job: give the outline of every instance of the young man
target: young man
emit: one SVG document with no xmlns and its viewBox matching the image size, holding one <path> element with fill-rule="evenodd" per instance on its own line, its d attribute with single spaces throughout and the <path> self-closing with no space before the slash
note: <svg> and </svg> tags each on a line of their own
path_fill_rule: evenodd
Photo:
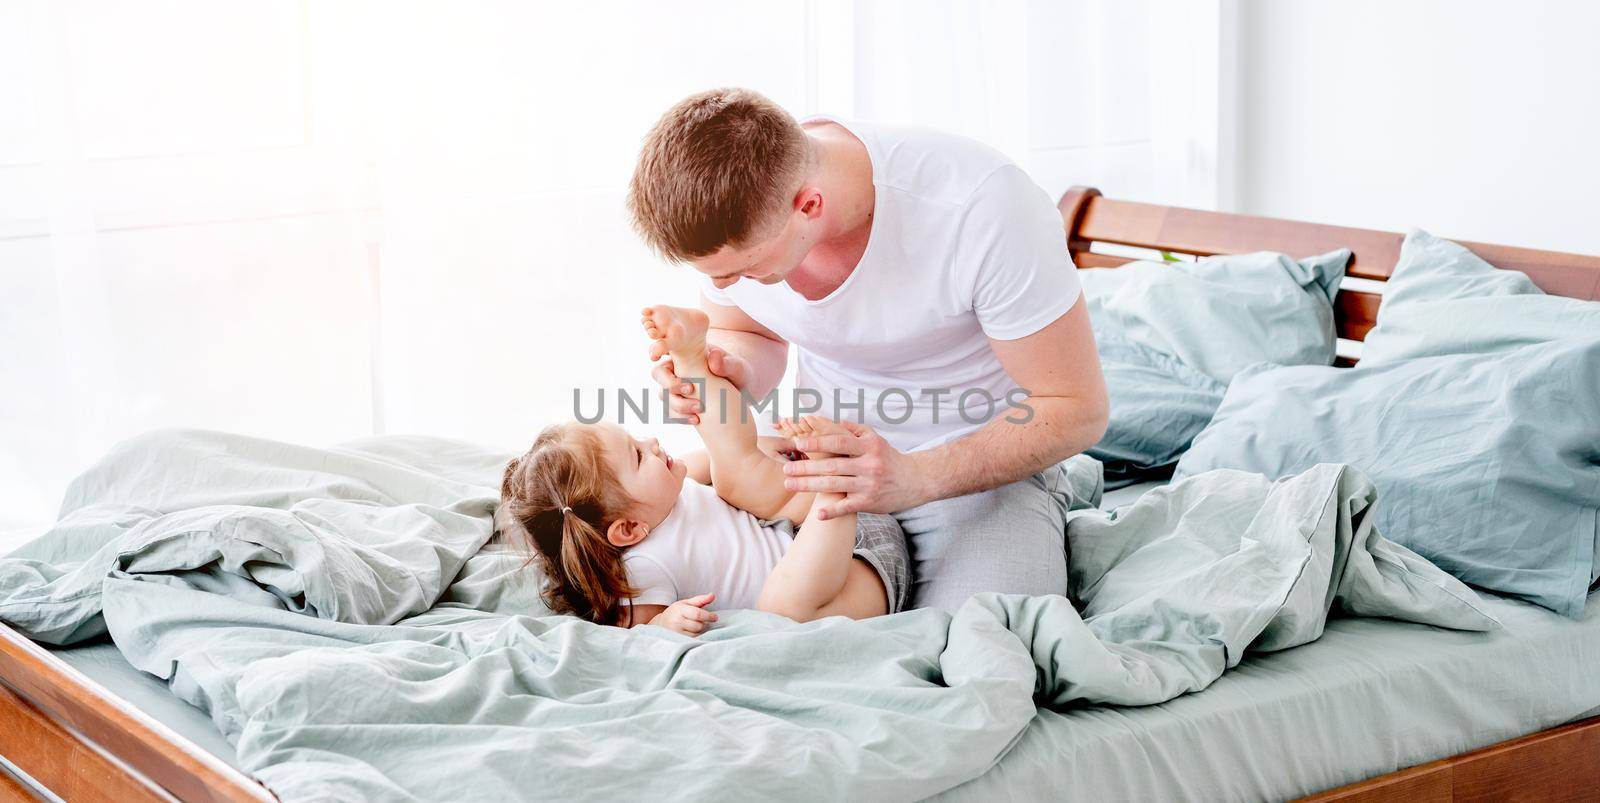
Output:
<svg viewBox="0 0 1600 803">
<path fill-rule="evenodd" d="M 1068 502 L 1060 462 L 1098 442 L 1107 422 L 1106 392 L 1076 273 L 1065 246 L 1061 220 L 1048 196 L 1003 155 L 977 142 L 939 132 L 818 117 L 799 122 L 771 101 L 747 89 L 719 89 L 693 95 L 669 109 L 647 136 L 631 185 L 628 203 L 638 232 L 667 260 L 690 263 L 702 276 L 702 306 L 711 318 L 709 369 L 756 399 L 763 399 L 783 376 L 789 343 L 799 348 L 796 388 L 814 390 L 823 414 L 849 422 L 850 433 L 795 445 L 840 456 L 786 465 L 793 490 L 845 493 L 844 500 L 820 513 L 881 512 L 896 515 L 909 537 L 915 570 L 912 606 L 954 609 L 976 591 L 1065 594 L 1064 517 Z M 675 393 L 673 413 L 692 418 L 698 403 L 657 348 L 654 379 Z"/>
</svg>

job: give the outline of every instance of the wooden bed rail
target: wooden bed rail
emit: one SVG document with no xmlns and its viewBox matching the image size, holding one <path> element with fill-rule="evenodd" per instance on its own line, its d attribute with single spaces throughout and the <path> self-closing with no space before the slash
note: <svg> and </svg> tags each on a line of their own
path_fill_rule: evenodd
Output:
<svg viewBox="0 0 1600 803">
<path fill-rule="evenodd" d="M 1453 803 L 1466 800 L 1591 801 L 1600 799 L 1600 717 L 1593 717 L 1473 751 L 1303 798 L 1301 803 Z"/>
<path fill-rule="evenodd" d="M 253 802 L 264 803 L 277 800 L 265 787 L 123 700 L 8 626 L 0 624 L 0 754 L 66 801 L 103 800 L 124 803 L 161 800 Z"/>
<path fill-rule="evenodd" d="M 1275 250 L 1299 259 L 1347 247 L 1354 253 L 1346 271 L 1349 277 L 1386 281 L 1398 260 L 1403 234 L 1109 199 L 1093 187 L 1073 186 L 1058 201 L 1071 254 L 1079 268 L 1113 267 L 1133 260 L 1089 250 L 1095 242 L 1201 256 Z M 1497 267 L 1522 271 L 1548 294 L 1600 301 L 1600 257 L 1464 241 L 1457 241 Z M 1335 311 L 1338 336 L 1361 341 L 1375 324 L 1382 295 L 1346 289 L 1338 294 Z"/>
</svg>

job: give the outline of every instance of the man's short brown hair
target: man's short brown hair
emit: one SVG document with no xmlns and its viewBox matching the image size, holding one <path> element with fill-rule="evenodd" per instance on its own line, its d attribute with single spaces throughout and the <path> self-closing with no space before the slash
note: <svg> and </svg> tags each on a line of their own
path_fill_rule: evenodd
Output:
<svg viewBox="0 0 1600 803">
<path fill-rule="evenodd" d="M 669 260 L 680 262 L 709 255 L 728 245 L 739 247 L 757 241 L 777 222 L 803 177 L 808 161 L 808 141 L 795 119 L 779 106 L 755 91 L 737 88 L 720 88 L 691 95 L 668 110 L 646 136 L 630 185 L 628 202 L 635 228 L 652 248 Z"/>
</svg>

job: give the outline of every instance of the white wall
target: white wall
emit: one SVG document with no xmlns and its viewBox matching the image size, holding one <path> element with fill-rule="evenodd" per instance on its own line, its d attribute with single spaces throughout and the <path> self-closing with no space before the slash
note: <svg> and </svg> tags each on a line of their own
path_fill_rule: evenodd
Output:
<svg viewBox="0 0 1600 803">
<path fill-rule="evenodd" d="M 1209 207 L 1216 205 L 1220 0 L 996 0 L 992 2 L 893 0 L 814 2 L 827 21 L 817 52 L 824 62 L 849 62 L 847 80 L 830 81 L 826 74 L 811 99 L 816 107 L 868 118 L 925 125 L 981 139 L 1007 153 L 1053 196 L 1076 184 L 1094 185 L 1109 195 Z"/>
<path fill-rule="evenodd" d="M 515 446 L 570 409 L 571 388 L 646 383 L 635 310 L 644 302 L 693 300 L 684 270 L 658 264 L 627 227 L 621 201 L 640 135 L 667 104 L 696 89 L 725 84 L 751 85 L 801 114 L 818 111 L 933 125 L 980 137 L 1010 153 L 1052 194 L 1082 182 L 1111 195 L 1394 229 L 1417 224 L 1447 235 L 1600 253 L 1600 88 L 1600 6 L 1569 1 L 1538 4 L 1112 0 L 812 0 L 794 5 L 705 0 L 669 4 L 299 2 L 0 0 L 0 529 L 49 520 L 67 480 L 114 441 L 155 426 L 202 426 L 319 444 L 375 432 L 425 432 Z M 694 435 L 675 427 L 659 431 L 683 449 Z"/>
<path fill-rule="evenodd" d="M 0 0 L 0 531 L 51 520 L 67 480 L 116 441 L 152 427 L 201 426 L 319 445 L 376 432 L 424 432 L 519 448 L 543 425 L 570 415 L 573 387 L 644 387 L 649 380 L 636 313 L 643 303 L 693 303 L 689 269 L 659 264 L 628 229 L 622 199 L 641 136 L 667 106 L 690 92 L 723 84 L 755 87 L 799 114 L 817 111 L 935 125 L 980 137 L 1011 153 L 1053 194 L 1074 183 L 1096 183 L 1111 194 L 1203 202 L 1215 119 L 1189 89 L 1208 49 L 1166 47 L 1216 10 L 1216 2 L 808 0 L 804 3 L 684 2 L 287 2 Z M 674 450 L 693 444 L 691 429 L 656 427 Z"/>
<path fill-rule="evenodd" d="M 807 76 L 805 7 L 784 5 L 749 13 L 730 0 L 673 4 L 295 2 L 235 3 L 188 0 L 142 3 L 0 0 L 0 530 L 51 520 L 68 479 L 118 440 L 154 427 L 204 427 L 321 445 L 376 432 L 422 432 L 516 446 L 570 408 L 574 386 L 644 386 L 647 366 L 636 314 L 643 303 L 692 303 L 696 292 L 681 273 L 656 261 L 629 230 L 621 201 L 641 135 L 670 103 L 693 91 L 722 84 L 749 85 L 792 107 L 803 105 Z"/>
<path fill-rule="evenodd" d="M 1514 3 L 1483 0 L 1303 0 L 1239 0 L 1239 128 L 1236 207 L 1237 211 L 1390 230 L 1419 226 L 1441 236 L 1600 254 L 1600 16 L 1600 4 L 1559 0 Z"/>
</svg>

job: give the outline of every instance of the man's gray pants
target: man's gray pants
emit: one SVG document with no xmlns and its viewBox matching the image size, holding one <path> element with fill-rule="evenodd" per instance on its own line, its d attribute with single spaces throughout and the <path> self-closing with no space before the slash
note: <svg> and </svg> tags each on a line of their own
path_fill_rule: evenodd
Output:
<svg viewBox="0 0 1600 803">
<path fill-rule="evenodd" d="M 906 533 L 913 569 L 911 608 L 933 607 L 953 612 L 969 597 L 984 590 L 1033 595 L 1067 593 L 1065 531 L 1066 513 L 1074 507 L 1066 462 L 1048 468 L 1024 480 L 979 493 L 932 502 L 894 514 Z"/>
</svg>

